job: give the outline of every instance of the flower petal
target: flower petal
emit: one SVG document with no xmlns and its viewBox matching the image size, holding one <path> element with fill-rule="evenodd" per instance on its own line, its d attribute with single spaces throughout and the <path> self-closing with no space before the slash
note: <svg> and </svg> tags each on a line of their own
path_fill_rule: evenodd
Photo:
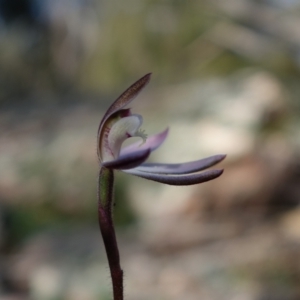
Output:
<svg viewBox="0 0 300 300">
<path fill-rule="evenodd" d="M 141 142 L 136 142 L 128 146 L 121 149 L 121 155 L 129 154 L 130 152 L 150 148 L 152 152 L 153 151 L 159 147 L 164 141 L 166 138 L 168 134 L 169 129 L 168 128 L 164 130 L 164 131 L 154 135 L 149 136 L 145 142 L 145 143 L 141 145 Z"/>
<path fill-rule="evenodd" d="M 216 155 L 214 156 L 208 157 L 200 160 L 188 162 L 187 163 L 171 164 L 149 163 L 147 163 L 143 164 L 136 168 L 139 171 L 160 174 L 184 174 L 197 172 L 208 168 L 218 163 L 223 160 L 226 156 L 227 155 Z"/>
<path fill-rule="evenodd" d="M 151 76 L 151 73 L 149 73 L 144 76 L 137 81 L 133 84 L 115 100 L 110 107 L 109 107 L 101 121 L 98 130 L 98 137 L 101 132 L 102 128 L 102 127 L 105 122 L 111 115 L 119 110 L 120 110 L 130 103 L 138 94 L 147 84 L 150 80 Z"/>
<path fill-rule="evenodd" d="M 119 156 L 117 159 L 109 161 L 103 162 L 101 165 L 104 167 L 111 169 L 120 169 L 124 170 L 134 168 L 138 166 L 144 162 L 149 156 L 152 150 L 148 149 L 144 149 L 138 151 L 132 152 L 126 155 Z"/>
<path fill-rule="evenodd" d="M 220 176 L 223 172 L 223 170 L 209 170 L 201 173 L 189 175 L 183 175 L 179 176 L 158 174 L 152 173 L 143 172 L 136 169 L 131 169 L 129 170 L 124 170 L 124 172 L 140 177 L 150 180 L 170 185 L 182 186 L 183 185 L 192 185 L 201 183 L 212 180 Z"/>
</svg>

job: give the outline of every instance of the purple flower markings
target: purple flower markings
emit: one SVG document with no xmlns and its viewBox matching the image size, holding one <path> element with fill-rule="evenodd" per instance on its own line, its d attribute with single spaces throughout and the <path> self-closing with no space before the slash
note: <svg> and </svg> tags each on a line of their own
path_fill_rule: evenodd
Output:
<svg viewBox="0 0 300 300">
<path fill-rule="evenodd" d="M 98 143 L 97 147 L 100 166 L 113 170 L 119 170 L 137 176 L 154 181 L 171 185 L 190 185 L 202 183 L 219 177 L 223 172 L 223 170 L 209 170 L 199 173 L 196 172 L 202 171 L 222 161 L 227 156 L 222 154 L 212 156 L 195 161 L 175 164 L 151 163 L 144 163 L 147 159 L 152 151 L 156 150 L 164 141 L 168 134 L 168 128 L 160 133 L 148 137 L 140 128 L 143 121 L 143 117 L 137 114 L 132 114 L 130 109 L 125 108 L 138 94 L 147 84 L 150 80 L 151 74 L 147 74 L 132 85 L 110 106 L 100 123 L 98 131 Z M 140 137 L 143 142 L 136 142 L 124 148 L 121 148 L 124 141 L 131 137 Z"/>
</svg>

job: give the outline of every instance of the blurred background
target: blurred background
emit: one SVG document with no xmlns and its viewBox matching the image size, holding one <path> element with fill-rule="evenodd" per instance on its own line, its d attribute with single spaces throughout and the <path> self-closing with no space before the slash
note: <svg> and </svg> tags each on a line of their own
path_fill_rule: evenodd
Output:
<svg viewBox="0 0 300 300">
<path fill-rule="evenodd" d="M 153 72 L 152 81 L 133 104 L 133 111 L 144 116 L 143 128 L 150 135 L 170 126 L 170 134 L 164 145 L 150 157 L 153 162 L 183 162 L 225 152 L 229 156 L 219 165 L 226 171 L 218 180 L 191 187 L 172 187 L 117 173 L 115 217 L 125 278 L 126 299 L 135 300 L 199 300 L 300 300 L 300 119 L 300 0 L 126 0 L 0 0 L 0 300 L 111 300 L 111 282 L 97 221 L 96 198 L 98 164 L 96 154 L 96 135 L 99 122 L 110 103 L 132 83 L 148 72 Z"/>
</svg>

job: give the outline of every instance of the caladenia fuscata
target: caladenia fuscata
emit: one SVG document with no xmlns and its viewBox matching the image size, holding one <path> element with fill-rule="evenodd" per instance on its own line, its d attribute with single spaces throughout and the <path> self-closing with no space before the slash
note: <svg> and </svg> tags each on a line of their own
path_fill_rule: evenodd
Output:
<svg viewBox="0 0 300 300">
<path fill-rule="evenodd" d="M 133 114 L 130 109 L 126 107 L 138 94 L 146 85 L 150 81 L 151 74 L 147 74 L 132 85 L 122 94 L 115 101 L 108 109 L 100 123 L 98 131 L 97 151 L 100 167 L 98 185 L 98 208 L 99 224 L 107 255 L 112 280 L 114 300 L 123 300 L 123 272 L 120 265 L 120 259 L 112 215 L 113 201 L 114 169 L 130 174 L 150 180 L 170 185 L 190 185 L 202 183 L 219 177 L 223 172 L 223 170 L 209 170 L 200 172 L 218 163 L 224 159 L 225 155 L 221 154 L 212 156 L 191 162 L 172 164 L 154 163 L 145 163 L 151 152 L 158 148 L 165 140 L 168 133 L 168 129 L 149 137 L 140 129 L 143 119 L 141 115 Z M 143 142 L 136 142 L 123 148 L 122 147 L 123 142 L 132 137 L 140 137 Z"/>
</svg>

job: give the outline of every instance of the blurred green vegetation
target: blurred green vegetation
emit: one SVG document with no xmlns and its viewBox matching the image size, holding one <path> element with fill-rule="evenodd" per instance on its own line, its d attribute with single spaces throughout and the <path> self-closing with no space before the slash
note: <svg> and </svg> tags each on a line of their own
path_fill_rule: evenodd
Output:
<svg viewBox="0 0 300 300">
<path fill-rule="evenodd" d="M 21 195 L 19 199 L 15 199 L 18 203 L 18 205 L 9 206 L 6 211 L 8 219 L 8 228 L 9 244 L 13 246 L 26 239 L 31 235 L 47 229 L 65 228 L 72 227 L 79 224 L 93 225 L 97 224 L 97 212 L 95 176 L 94 169 L 89 169 L 83 162 L 78 162 L 76 166 L 71 168 L 68 173 L 60 177 L 55 168 L 55 164 L 41 159 L 28 163 L 20 164 L 20 174 L 24 181 L 29 183 L 37 179 L 42 182 L 42 189 L 38 195 L 32 194 L 33 190 L 30 190 Z M 127 180 L 122 177 L 121 180 L 116 181 L 115 188 L 115 196 L 116 202 L 114 205 L 114 218 L 117 227 L 126 228 L 135 223 L 136 218 L 128 202 L 126 186 Z M 70 197 L 73 193 L 74 198 L 66 199 L 66 197 Z M 68 193 L 69 188 L 74 192 Z"/>
<path fill-rule="evenodd" d="M 178 1 L 133 0 L 124 2 L 112 1 L 95 2 L 88 20 L 77 20 L 86 22 L 86 24 L 77 24 L 72 30 L 76 31 L 73 38 L 72 33 L 57 31 L 66 29 L 67 25 L 55 28 L 27 28 L 18 23 L 6 29 L 0 40 L 0 102 L 30 101 L 34 99 L 40 103 L 47 102 L 66 101 L 66 95 L 88 99 L 85 94 L 97 93 L 110 95 L 126 83 L 134 81 L 138 77 L 148 72 L 155 73 L 155 81 L 161 84 L 181 82 L 195 78 L 204 78 L 210 76 L 226 76 L 235 71 L 248 67 L 259 67 L 268 70 L 290 82 L 299 76 L 299 69 L 293 57 L 293 51 L 283 47 L 257 59 L 243 53 L 233 45 L 223 45 L 211 38 L 216 27 L 221 23 L 232 24 L 240 29 L 253 29 L 253 33 L 261 33 L 253 27 L 257 25 L 245 20 L 233 20 L 213 2 L 203 0 L 193 1 Z M 281 46 L 282 42 L 279 38 L 275 43 Z M 68 63 L 68 55 L 73 58 Z M 266 42 L 270 37 L 266 35 Z M 81 27 L 86 28 L 80 32 Z"/>
</svg>

